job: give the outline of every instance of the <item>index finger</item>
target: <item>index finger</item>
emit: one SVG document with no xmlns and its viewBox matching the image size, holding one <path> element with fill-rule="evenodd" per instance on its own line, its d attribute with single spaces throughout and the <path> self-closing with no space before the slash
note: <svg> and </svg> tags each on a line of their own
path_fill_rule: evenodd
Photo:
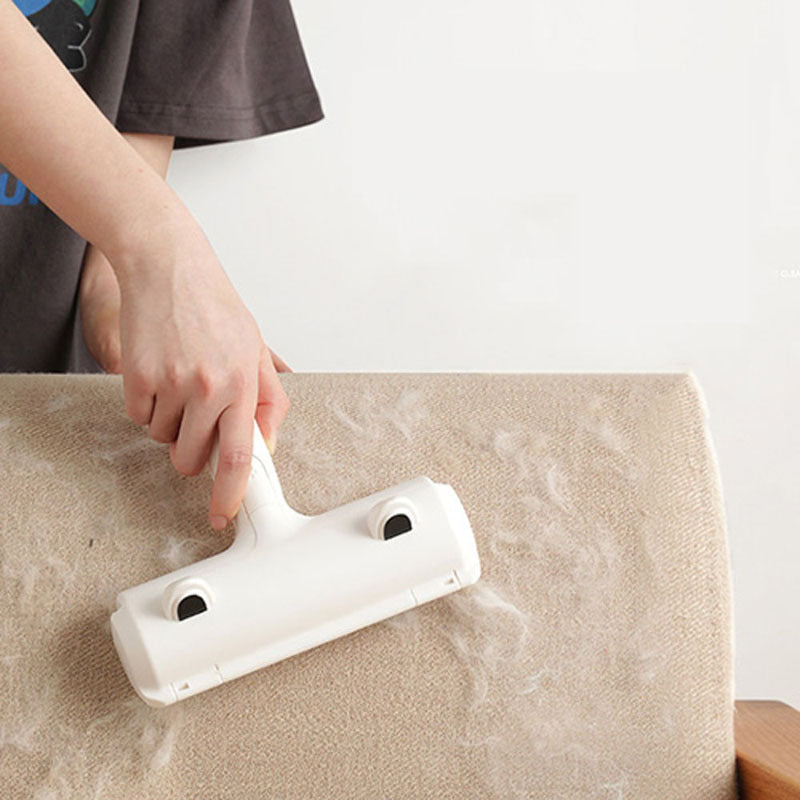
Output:
<svg viewBox="0 0 800 800">
<path fill-rule="evenodd" d="M 211 496 L 209 516 L 212 527 L 221 530 L 234 518 L 245 495 L 251 470 L 254 416 L 253 410 L 244 403 L 229 405 L 222 413 L 217 421 L 218 449 L 218 463 Z"/>
</svg>

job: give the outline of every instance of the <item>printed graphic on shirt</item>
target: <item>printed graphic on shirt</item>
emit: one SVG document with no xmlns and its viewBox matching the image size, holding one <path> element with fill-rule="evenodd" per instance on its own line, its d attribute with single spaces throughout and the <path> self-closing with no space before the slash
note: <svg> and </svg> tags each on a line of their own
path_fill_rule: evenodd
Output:
<svg viewBox="0 0 800 800">
<path fill-rule="evenodd" d="M 89 19 L 96 5 L 96 0 L 14 0 L 14 2 L 56 53 L 68 69 L 72 72 L 78 72 L 86 68 L 86 58 L 83 47 L 91 32 L 91 28 Z"/>
<path fill-rule="evenodd" d="M 27 205 L 35 205 L 39 203 L 38 197 L 12 174 L 6 171 L 4 167 L 0 164 L 0 206 L 17 206 L 26 201 L 27 194 Z"/>
<path fill-rule="evenodd" d="M 13 0 L 15 4 L 47 42 L 71 73 L 84 70 L 86 66 L 86 57 L 83 47 L 91 32 L 90 17 L 96 5 L 97 0 Z M 26 186 L 0 165 L 0 206 L 37 205 L 40 201 Z"/>
</svg>

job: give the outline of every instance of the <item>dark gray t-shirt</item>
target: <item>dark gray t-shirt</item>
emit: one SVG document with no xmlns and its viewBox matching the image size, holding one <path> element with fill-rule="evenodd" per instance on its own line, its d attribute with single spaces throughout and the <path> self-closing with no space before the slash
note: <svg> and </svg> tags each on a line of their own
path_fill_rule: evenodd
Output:
<svg viewBox="0 0 800 800">
<path fill-rule="evenodd" d="M 108 119 L 121 131 L 175 135 L 175 149 L 255 137 L 310 124 L 323 118 L 320 101 L 305 58 L 289 0 L 13 0 Z M 86 348 L 81 331 L 78 292 L 86 242 L 0 164 L 0 372 L 103 372 Z"/>
</svg>

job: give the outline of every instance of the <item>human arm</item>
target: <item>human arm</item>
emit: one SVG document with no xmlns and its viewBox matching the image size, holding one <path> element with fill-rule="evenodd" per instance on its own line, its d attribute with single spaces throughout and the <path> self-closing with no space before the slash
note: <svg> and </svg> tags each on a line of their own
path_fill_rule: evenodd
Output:
<svg viewBox="0 0 800 800">
<path fill-rule="evenodd" d="M 119 314 L 121 301 L 118 280 L 110 263 L 101 250 L 91 243 L 87 243 L 81 272 L 80 295 L 80 307 L 83 338 L 93 358 L 108 373 L 122 373 L 122 358 L 119 325 Z M 155 134 L 122 132 L 123 137 L 162 178 L 166 178 L 174 142 L 174 136 Z"/>
<path fill-rule="evenodd" d="M 171 442 L 170 457 L 181 474 L 197 475 L 207 462 L 216 430 L 220 439 L 219 467 L 212 491 L 210 515 L 232 519 L 242 501 L 250 470 L 254 415 L 265 438 L 273 440 L 290 406 L 255 320 L 243 304 L 196 221 L 168 184 L 107 120 L 11 0 L 0 0 L 0 161 L 57 215 L 106 256 L 120 287 L 120 335 L 126 412 L 135 423 L 149 426 L 150 437 L 159 442 Z"/>
<path fill-rule="evenodd" d="M 100 366 L 108 373 L 122 373 L 122 361 L 119 325 L 120 293 L 118 282 L 113 269 L 100 249 L 88 242 L 86 249 L 81 276 L 80 293 L 81 318 L 83 337 L 90 352 Z M 123 137 L 162 178 L 166 178 L 174 143 L 174 137 L 160 134 L 122 132 Z M 291 368 L 271 349 L 272 362 L 277 372 L 292 372 Z"/>
</svg>

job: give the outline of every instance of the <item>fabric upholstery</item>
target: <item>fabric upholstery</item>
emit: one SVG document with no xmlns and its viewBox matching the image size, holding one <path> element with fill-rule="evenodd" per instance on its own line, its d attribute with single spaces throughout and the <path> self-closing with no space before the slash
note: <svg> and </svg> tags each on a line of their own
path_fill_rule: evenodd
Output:
<svg viewBox="0 0 800 800">
<path fill-rule="evenodd" d="M 126 416 L 120 375 L 0 375 L 0 609 L 0 782 L 3 798 L 186 798 L 298 800 L 441 798 L 556 798 L 726 800 L 735 797 L 731 583 L 723 501 L 703 395 L 693 374 L 290 373 L 279 376 L 292 402 L 273 458 L 288 501 L 300 512 L 316 514 L 421 474 L 453 486 L 471 519 L 482 561 L 482 577 L 475 585 L 170 706 L 150 709 L 133 693 L 113 648 L 109 622 L 116 592 L 223 550 L 232 540 L 233 526 L 218 534 L 207 523 L 211 475 L 181 476 L 170 463 L 167 445 L 155 442 Z"/>
</svg>

